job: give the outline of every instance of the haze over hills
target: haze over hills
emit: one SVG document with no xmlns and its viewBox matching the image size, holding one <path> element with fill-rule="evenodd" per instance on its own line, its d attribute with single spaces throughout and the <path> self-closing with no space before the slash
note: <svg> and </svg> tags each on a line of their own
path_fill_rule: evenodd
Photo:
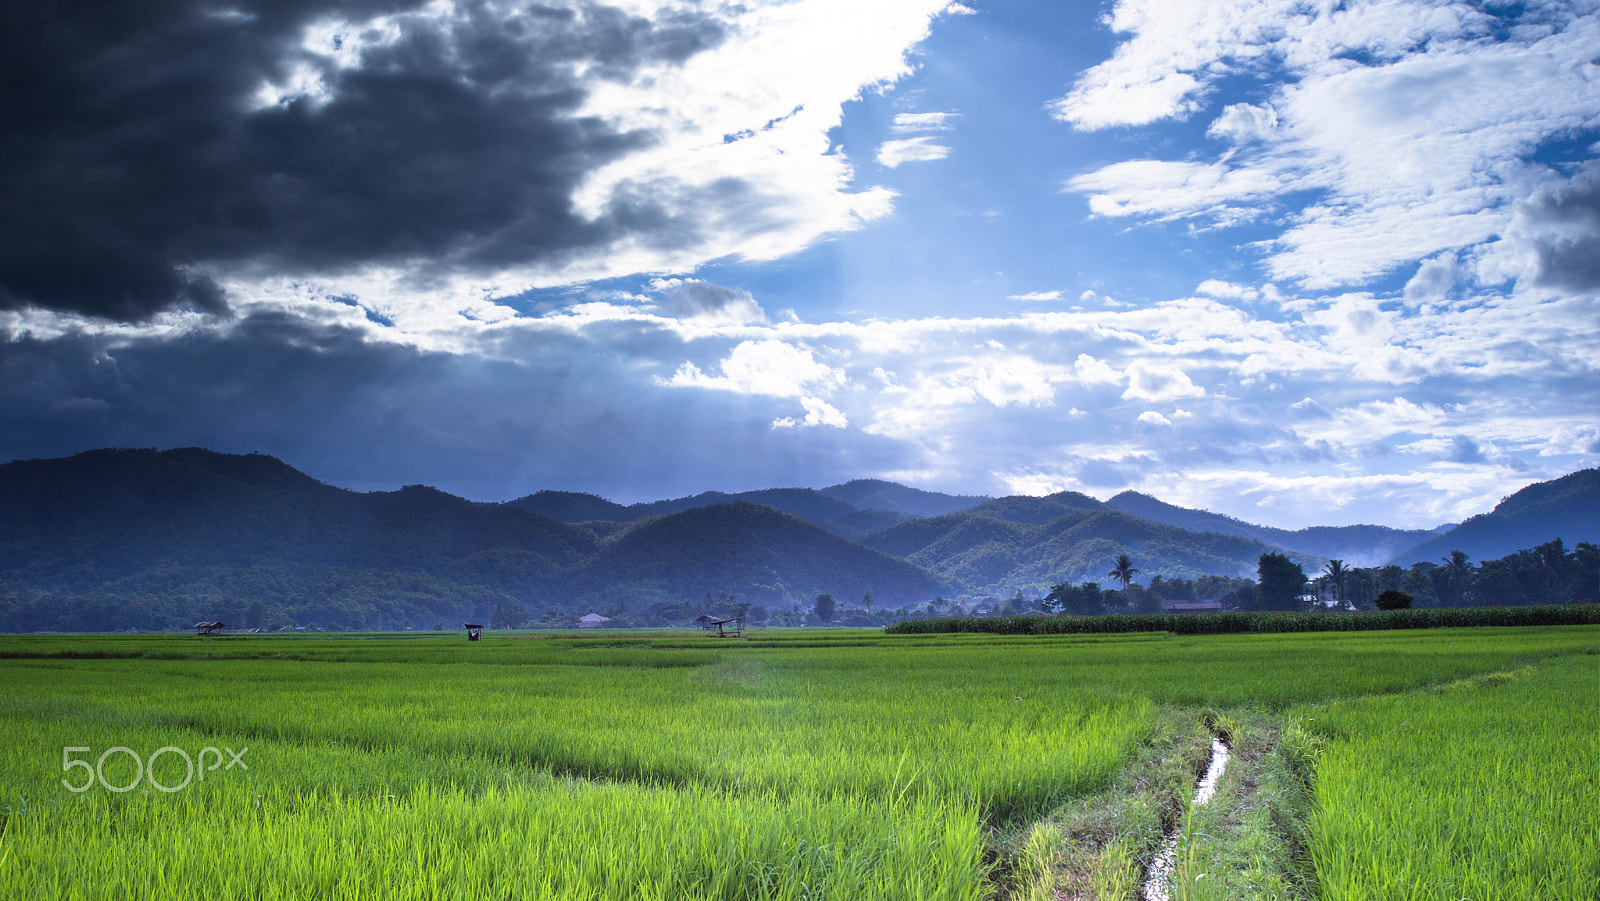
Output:
<svg viewBox="0 0 1600 901">
<path fill-rule="evenodd" d="M 1379 566 L 1408 549 L 1439 534 L 1439 530 L 1401 530 L 1378 525 L 1328 526 L 1311 527 L 1293 531 L 1252 524 L 1221 514 L 1175 506 L 1138 492 L 1125 491 L 1109 499 L 1108 505 L 1141 518 L 1195 531 L 1234 535 L 1277 547 L 1324 559 L 1341 559 L 1351 566 Z"/>
<path fill-rule="evenodd" d="M 1469 518 L 1457 526 L 1395 555 L 1392 562 L 1404 566 L 1418 561 L 1437 562 L 1455 550 L 1462 550 L 1475 560 L 1496 558 L 1561 537 L 1569 548 L 1581 541 L 1600 543 L 1600 469 L 1585 469 L 1554 480 L 1534 484 L 1507 497 L 1490 512 Z"/>
<path fill-rule="evenodd" d="M 592 495 L 550 490 L 502 504 L 472 502 L 422 485 L 362 494 L 324 484 L 264 454 L 232 455 L 192 448 L 175 450 L 100 450 L 59 459 L 0 464 L 0 629 L 92 629 L 181 624 L 205 618 L 242 619 L 246 605 L 264 604 L 281 621 L 394 627 L 487 618 L 497 610 L 573 614 L 625 606 L 680 605 L 713 592 L 786 609 L 829 591 L 848 605 L 870 590 L 880 607 L 916 604 L 935 595 L 1008 596 L 1019 589 L 1040 593 L 1056 582 L 1105 581 L 1112 559 L 1126 552 L 1140 571 L 1139 580 L 1252 575 L 1261 553 L 1284 547 L 1314 574 L 1328 550 L 1357 566 L 1416 534 L 1428 539 L 1395 559 L 1435 561 L 1455 548 L 1481 560 L 1562 537 L 1569 545 L 1600 539 L 1600 471 L 1588 470 L 1525 489 L 1443 536 L 1370 526 L 1278 531 L 1124 492 L 1108 503 L 1072 491 L 1041 497 L 955 497 L 867 479 L 821 489 L 792 488 L 694 497 L 626 506 Z"/>
</svg>

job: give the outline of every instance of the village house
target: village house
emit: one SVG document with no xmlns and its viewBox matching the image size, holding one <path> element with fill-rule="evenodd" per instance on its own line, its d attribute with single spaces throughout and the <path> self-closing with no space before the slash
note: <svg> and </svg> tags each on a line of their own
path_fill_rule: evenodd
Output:
<svg viewBox="0 0 1600 901">
<path fill-rule="evenodd" d="M 1166 613 L 1204 613 L 1221 612 L 1222 606 L 1221 601 L 1208 599 L 1199 601 L 1164 601 L 1163 606 Z"/>
</svg>

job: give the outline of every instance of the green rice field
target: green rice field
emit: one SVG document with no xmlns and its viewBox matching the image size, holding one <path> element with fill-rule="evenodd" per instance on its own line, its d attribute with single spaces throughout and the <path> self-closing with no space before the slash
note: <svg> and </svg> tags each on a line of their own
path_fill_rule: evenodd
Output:
<svg viewBox="0 0 1600 901">
<path fill-rule="evenodd" d="M 1183 858 L 1172 898 L 1383 899 L 1596 898 L 1600 713 L 1594 626 L 1257 635 L 893 635 L 861 630 L 765 631 L 723 640 L 685 633 L 491 634 L 474 644 L 457 634 L 322 636 L 1 636 L 0 652 L 0 898 L 933 899 L 1139 898 L 1139 877 L 1165 832 L 1181 834 Z M 1232 741 L 1239 761 L 1203 813 L 1186 802 L 1213 733 Z"/>
</svg>

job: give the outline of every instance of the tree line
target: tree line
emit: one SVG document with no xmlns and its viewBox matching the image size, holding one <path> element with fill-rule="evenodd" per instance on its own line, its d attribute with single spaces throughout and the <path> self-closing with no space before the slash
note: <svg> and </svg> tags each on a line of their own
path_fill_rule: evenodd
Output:
<svg viewBox="0 0 1600 901">
<path fill-rule="evenodd" d="M 1368 610 L 1398 606 L 1429 608 L 1600 603 L 1600 547 L 1584 541 L 1570 549 L 1559 539 L 1477 564 L 1458 549 L 1437 562 L 1352 568 L 1335 559 L 1313 576 L 1281 552 L 1261 554 L 1255 579 L 1225 576 L 1168 579 L 1156 573 L 1143 586 L 1133 578 L 1142 574 L 1128 555 L 1120 555 L 1105 576 L 1117 588 L 1094 581 L 1056 584 L 1040 601 L 1029 601 L 1019 589 L 1009 600 L 987 599 L 964 606 L 940 596 L 921 604 L 892 607 L 876 603 L 871 592 L 840 602 L 830 593 L 817 594 L 812 603 L 755 604 L 726 591 L 675 601 L 641 599 L 625 592 L 595 611 L 611 618 L 608 627 L 682 627 L 702 616 L 738 617 L 755 626 L 881 626 L 929 616 L 970 615 L 975 609 L 996 617 L 1038 613 L 1090 615 L 1161 613 L 1169 602 L 1217 600 L 1225 611 Z M 293 578 L 266 566 L 228 571 L 211 590 L 195 591 L 192 579 L 184 579 L 186 590 L 163 590 L 157 578 L 135 586 L 112 586 L 80 594 L 47 594 L 36 589 L 0 586 L 0 632 L 185 629 L 198 620 L 222 619 L 232 628 L 363 630 L 450 628 L 465 617 L 498 628 L 572 628 L 577 614 L 552 604 L 536 605 L 486 586 L 459 586 L 419 574 L 327 569 L 314 579 Z"/>
<path fill-rule="evenodd" d="M 1422 608 L 1600 603 L 1600 546 L 1582 541 L 1569 551 L 1560 537 L 1542 545 L 1476 564 L 1463 551 L 1455 550 L 1438 562 L 1418 562 L 1411 566 L 1349 567 L 1340 559 L 1329 560 L 1321 572 L 1308 577 L 1301 564 L 1276 551 L 1260 555 L 1256 580 L 1210 576 L 1192 580 L 1164 580 L 1158 573 L 1143 587 L 1132 580 L 1139 572 L 1128 555 L 1120 555 L 1106 577 L 1122 584 L 1120 590 L 1104 588 L 1097 582 L 1055 584 L 1039 605 L 1044 613 L 1090 615 L 1163 612 L 1165 602 L 1215 600 L 1226 610 L 1252 611 L 1367 610 L 1413 607 Z"/>
</svg>

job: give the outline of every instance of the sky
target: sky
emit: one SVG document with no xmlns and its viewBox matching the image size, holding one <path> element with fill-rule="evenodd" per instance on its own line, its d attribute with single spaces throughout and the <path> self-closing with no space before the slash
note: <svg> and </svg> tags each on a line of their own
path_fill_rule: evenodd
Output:
<svg viewBox="0 0 1600 901">
<path fill-rule="evenodd" d="M 1518 488 L 1600 463 L 1600 3 L 1370 0 L 704 0 L 417 2 L 413 0 L 79 0 L 0 9 L 0 460 L 62 456 L 97 447 L 202 447 L 272 454 L 322 481 L 363 491 L 426 483 L 475 500 L 505 500 L 543 489 L 591 492 L 620 502 L 875 478 L 956 494 L 1141 493 L 1282 528 L 1363 523 L 1427 528 L 1485 511 Z"/>
</svg>

